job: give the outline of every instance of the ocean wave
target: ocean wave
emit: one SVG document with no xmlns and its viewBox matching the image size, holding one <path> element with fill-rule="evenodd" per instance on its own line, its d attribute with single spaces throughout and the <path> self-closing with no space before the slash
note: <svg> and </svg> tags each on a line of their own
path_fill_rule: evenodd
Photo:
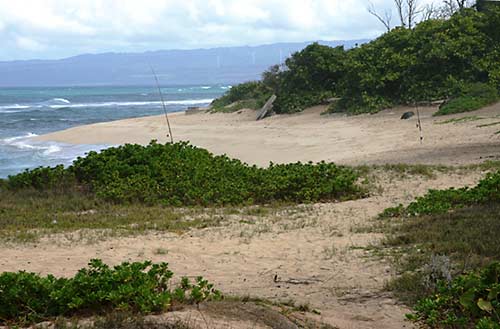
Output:
<svg viewBox="0 0 500 329">
<path fill-rule="evenodd" d="M 54 98 L 50 101 L 60 103 L 68 104 L 72 103 L 68 100 L 63 98 Z"/>
<path fill-rule="evenodd" d="M 23 105 L 13 104 L 15 105 L 0 106 L 0 113 L 9 113 L 20 112 L 14 109 L 29 109 L 40 110 L 44 108 L 56 109 L 75 108 L 83 108 L 92 107 L 96 108 L 103 107 L 115 107 L 138 106 L 151 106 L 153 105 L 158 106 L 162 105 L 162 101 L 141 101 L 119 102 L 112 102 L 90 103 L 66 103 L 60 100 L 60 104 L 45 104 Z M 211 103 L 214 99 L 192 99 L 186 100 L 165 101 L 165 105 L 196 105 L 207 104 Z"/>
<path fill-rule="evenodd" d="M 24 109 L 27 109 L 31 107 L 28 105 L 10 104 L 12 105 L 0 105 L 0 113 L 15 113 L 20 112 Z"/>
<path fill-rule="evenodd" d="M 16 141 L 19 140 L 30 138 L 38 136 L 37 134 L 29 133 L 26 134 L 21 136 L 17 136 L 1 139 L 0 138 L 0 143 L 6 145 L 7 145 Z"/>
<path fill-rule="evenodd" d="M 215 99 L 211 98 L 213 99 L 206 99 L 188 100 L 171 101 L 167 101 L 164 103 L 168 104 L 185 105 L 186 105 L 209 104 Z"/>
<path fill-rule="evenodd" d="M 56 143 L 48 142 L 41 142 L 33 141 L 32 137 L 33 138 L 39 135 L 32 133 L 28 133 L 24 135 L 0 139 L 0 145 L 11 147 L 19 150 L 30 151 L 36 152 L 43 156 L 48 156 L 62 151 L 62 146 Z"/>
<path fill-rule="evenodd" d="M 46 101 L 29 104 L 14 104 L 0 105 L 0 113 L 13 113 L 22 112 L 19 110 L 30 109 L 35 109 L 48 108 L 48 107 L 52 108 L 62 106 L 60 107 L 65 107 L 72 103 L 68 100 L 63 98 L 53 98 Z"/>
<path fill-rule="evenodd" d="M 139 106 L 162 105 L 162 101 L 134 101 L 130 102 L 113 102 L 91 103 L 72 104 L 66 105 L 51 105 L 50 107 L 55 109 L 66 108 L 73 108 L 96 107 L 116 107 L 135 106 Z M 189 105 L 204 104 L 211 103 L 214 99 L 198 99 L 196 100 L 187 100 L 169 101 L 165 101 L 165 105 Z"/>
<path fill-rule="evenodd" d="M 61 152 L 62 150 L 62 148 L 60 146 L 56 145 L 50 145 L 44 149 L 43 154 L 47 156 L 48 155 L 55 153 Z"/>
</svg>

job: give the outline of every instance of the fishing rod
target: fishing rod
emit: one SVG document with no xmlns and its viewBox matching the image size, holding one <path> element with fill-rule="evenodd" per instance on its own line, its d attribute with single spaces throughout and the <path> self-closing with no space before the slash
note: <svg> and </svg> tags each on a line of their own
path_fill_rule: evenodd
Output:
<svg viewBox="0 0 500 329">
<path fill-rule="evenodd" d="M 174 142 L 172 132 L 168 116 L 168 114 L 165 103 L 164 99 L 160 86 L 158 78 L 152 66 L 153 65 L 149 65 L 152 72 L 154 76 L 162 105 L 164 113 L 168 128 L 169 133 L 168 133 L 167 137 L 170 137 L 170 140 L 173 145 Z"/>
<path fill-rule="evenodd" d="M 418 103 L 416 103 L 415 106 L 416 106 L 417 116 L 417 126 L 419 130 L 420 134 L 420 143 L 422 144 L 424 138 L 423 135 L 422 126 L 420 116 Z"/>
</svg>

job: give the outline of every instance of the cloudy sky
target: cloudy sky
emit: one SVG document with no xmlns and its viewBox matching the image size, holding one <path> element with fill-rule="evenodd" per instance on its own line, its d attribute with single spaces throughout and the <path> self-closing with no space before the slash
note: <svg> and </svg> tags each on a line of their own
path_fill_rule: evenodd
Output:
<svg viewBox="0 0 500 329">
<path fill-rule="evenodd" d="M 186 49 L 221 46 L 252 45 L 267 43 L 318 40 L 337 40 L 371 38 L 383 33 L 382 25 L 367 13 L 368 0 L 0 0 L 0 60 L 10 60 L 40 58 L 61 58 L 84 53 L 143 51 L 163 49 Z M 393 0 L 372 0 L 376 8 L 390 8 Z"/>
</svg>

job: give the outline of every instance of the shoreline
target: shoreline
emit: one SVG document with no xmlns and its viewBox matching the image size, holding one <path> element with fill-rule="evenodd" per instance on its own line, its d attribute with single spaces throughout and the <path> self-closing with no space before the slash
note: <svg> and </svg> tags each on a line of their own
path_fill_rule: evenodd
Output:
<svg viewBox="0 0 500 329">
<path fill-rule="evenodd" d="M 467 113 L 438 117 L 431 116 L 438 109 L 434 107 L 421 108 L 421 113 L 424 141 L 420 143 L 415 117 L 408 120 L 400 120 L 401 114 L 412 109 L 403 107 L 383 111 L 376 114 L 366 114 L 357 116 L 333 115 L 320 115 L 326 107 L 318 106 L 297 114 L 273 116 L 260 121 L 255 121 L 255 111 L 243 110 L 233 113 L 197 113 L 188 115 L 184 112 L 169 113 L 174 141 L 187 141 L 196 146 L 204 148 L 216 154 L 224 154 L 251 164 L 266 166 L 271 162 L 277 163 L 326 161 L 350 165 L 395 163 L 460 165 L 478 163 L 487 160 L 500 160 L 499 126 L 483 126 L 497 121 L 496 116 L 500 111 L 500 103 L 474 112 L 474 116 L 480 117 L 482 121 L 443 122 L 472 115 Z M 154 138 L 162 143 L 169 141 L 164 115 L 157 115 L 86 125 L 35 137 L 36 141 L 52 141 L 73 144 L 116 145 L 130 143 L 146 145 Z"/>
</svg>

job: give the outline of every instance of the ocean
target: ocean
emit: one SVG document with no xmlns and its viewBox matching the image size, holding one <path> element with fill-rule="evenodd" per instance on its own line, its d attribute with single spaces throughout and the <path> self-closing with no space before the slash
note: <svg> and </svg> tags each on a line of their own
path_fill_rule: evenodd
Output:
<svg viewBox="0 0 500 329">
<path fill-rule="evenodd" d="M 0 178 L 41 166 L 53 166 L 59 164 L 69 165 L 76 157 L 81 156 L 92 150 L 100 150 L 111 145 L 75 145 L 53 142 L 38 142 L 32 139 L 36 136 L 81 125 L 110 121 L 128 118 L 162 114 L 163 110 L 157 90 L 153 87 L 56 87 L 46 88 L 0 88 Z M 170 86 L 161 88 L 168 112 L 176 112 L 184 110 L 191 106 L 205 106 L 228 90 L 230 86 L 210 85 L 205 86 Z"/>
</svg>

